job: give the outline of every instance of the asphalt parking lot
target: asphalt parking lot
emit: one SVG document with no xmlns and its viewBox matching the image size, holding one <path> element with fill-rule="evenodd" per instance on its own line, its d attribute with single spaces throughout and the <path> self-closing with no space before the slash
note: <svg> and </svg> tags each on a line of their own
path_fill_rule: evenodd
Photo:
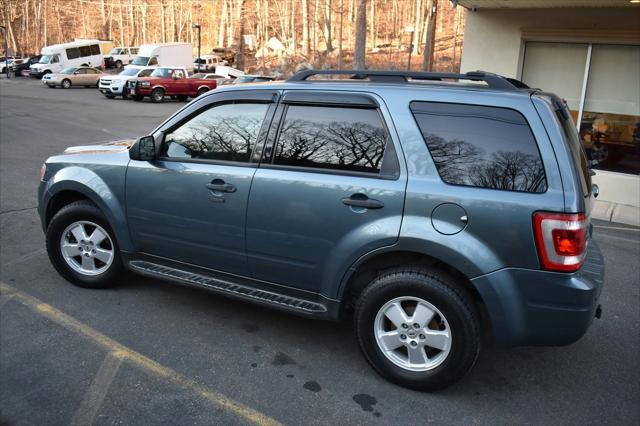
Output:
<svg viewBox="0 0 640 426">
<path fill-rule="evenodd" d="M 44 251 L 44 238 L 35 208 L 39 166 L 47 157 L 73 145 L 142 136 L 184 104 L 176 101 L 158 104 L 106 99 L 95 89 L 48 89 L 34 79 L 0 79 L 0 424 L 313 424 L 577 424 L 638 425 L 640 418 L 640 228 L 595 221 L 595 237 L 604 252 L 608 274 L 602 296 L 603 315 L 579 342 L 567 347 L 505 349 L 487 342 L 475 368 L 464 380 L 439 393 L 425 394 L 399 388 L 378 377 L 361 356 L 348 324 L 307 320 L 192 289 L 130 275 L 115 289 L 95 291 L 76 288 L 57 276 Z"/>
</svg>

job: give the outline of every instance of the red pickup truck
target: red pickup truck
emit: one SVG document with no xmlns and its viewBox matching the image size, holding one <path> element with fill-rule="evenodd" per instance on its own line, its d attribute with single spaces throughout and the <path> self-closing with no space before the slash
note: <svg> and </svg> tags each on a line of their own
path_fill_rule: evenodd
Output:
<svg viewBox="0 0 640 426">
<path fill-rule="evenodd" d="M 186 102 L 188 97 L 196 97 L 207 91 L 217 88 L 217 84 L 215 80 L 195 78 L 189 78 L 186 69 L 174 67 L 159 67 L 153 71 L 149 77 L 145 77 L 129 80 L 129 91 L 132 97 L 136 101 L 141 101 L 145 97 L 149 97 L 153 103 L 162 102 L 165 96 L 170 96 Z"/>
</svg>

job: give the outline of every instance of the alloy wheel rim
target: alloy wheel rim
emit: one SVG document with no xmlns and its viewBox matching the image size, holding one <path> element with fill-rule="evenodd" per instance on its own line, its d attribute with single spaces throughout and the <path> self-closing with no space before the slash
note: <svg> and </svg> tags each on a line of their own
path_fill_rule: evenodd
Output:
<svg viewBox="0 0 640 426">
<path fill-rule="evenodd" d="M 445 316 L 432 304 L 420 298 L 406 296 L 396 298 L 387 302 L 379 309 L 374 322 L 374 334 L 376 342 L 384 356 L 394 364 L 406 370 L 413 371 L 427 371 L 435 368 L 444 362 L 451 350 L 452 342 L 452 334 Z"/>
<path fill-rule="evenodd" d="M 107 232 L 101 226 L 89 221 L 78 221 L 67 226 L 62 234 L 60 241 L 60 248 L 62 256 L 68 266 L 78 273 L 85 275 L 94 276 L 104 273 L 111 265 L 114 259 L 114 246 L 111 238 Z"/>
</svg>

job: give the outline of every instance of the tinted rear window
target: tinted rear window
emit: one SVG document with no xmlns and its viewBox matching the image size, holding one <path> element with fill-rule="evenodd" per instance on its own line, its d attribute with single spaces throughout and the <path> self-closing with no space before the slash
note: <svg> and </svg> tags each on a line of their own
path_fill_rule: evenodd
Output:
<svg viewBox="0 0 640 426">
<path fill-rule="evenodd" d="M 411 102 L 411 109 L 421 131 L 442 180 L 450 184 L 514 191 L 539 193 L 546 192 L 547 186 L 544 168 L 536 142 L 527 121 L 519 112 L 510 109 L 482 106 L 445 103 Z"/>
<path fill-rule="evenodd" d="M 573 160 L 579 172 L 581 184 L 584 196 L 590 195 L 591 189 L 591 178 L 586 153 L 580 140 L 576 125 L 573 120 L 567 105 L 556 99 L 557 107 L 562 109 L 565 112 L 559 111 L 558 118 L 561 122 L 564 135 L 568 145 L 569 145 Z"/>
</svg>

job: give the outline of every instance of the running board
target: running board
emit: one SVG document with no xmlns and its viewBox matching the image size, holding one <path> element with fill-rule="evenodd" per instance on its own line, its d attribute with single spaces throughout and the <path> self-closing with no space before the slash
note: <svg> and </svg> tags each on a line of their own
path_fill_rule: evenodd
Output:
<svg viewBox="0 0 640 426">
<path fill-rule="evenodd" d="M 261 303 L 311 316 L 324 316 L 327 312 L 327 307 L 317 302 L 297 298 L 274 292 L 259 289 L 206 275 L 190 272 L 142 260 L 134 260 L 129 262 L 129 267 L 134 271 L 140 274 L 155 278 L 160 278 L 209 290 L 241 299 Z"/>
</svg>

